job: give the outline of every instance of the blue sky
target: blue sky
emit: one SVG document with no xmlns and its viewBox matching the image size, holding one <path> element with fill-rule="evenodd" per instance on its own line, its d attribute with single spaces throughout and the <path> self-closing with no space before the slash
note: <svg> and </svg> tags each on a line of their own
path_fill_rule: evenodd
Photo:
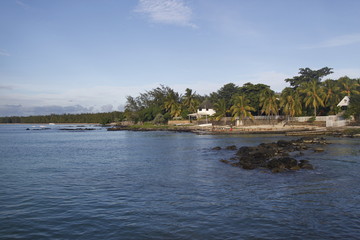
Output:
<svg viewBox="0 0 360 240">
<path fill-rule="evenodd" d="M 1 0 L 0 5 L 0 116 L 19 115 L 108 111 L 122 109 L 127 95 L 134 96 L 163 84 L 171 87 L 182 94 L 188 87 L 201 94 L 209 94 L 227 83 L 232 82 L 240 86 L 247 82 L 268 84 L 273 90 L 280 91 L 287 86 L 283 79 L 298 75 L 299 68 L 319 69 L 326 66 L 333 68 L 334 73 L 330 77 L 335 79 L 345 75 L 355 78 L 360 78 L 360 1 L 354 0 L 197 0 L 64 0 L 57 1 L 39 0 Z"/>
</svg>

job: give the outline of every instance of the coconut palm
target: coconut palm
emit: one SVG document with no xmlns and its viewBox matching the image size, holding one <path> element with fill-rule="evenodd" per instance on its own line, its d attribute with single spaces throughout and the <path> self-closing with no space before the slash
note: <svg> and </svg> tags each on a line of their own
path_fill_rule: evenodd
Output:
<svg viewBox="0 0 360 240">
<path fill-rule="evenodd" d="M 226 102 L 225 99 L 220 99 L 219 101 L 214 104 L 214 108 L 216 112 L 214 116 L 216 121 L 218 121 L 225 117 L 229 111 L 227 108 Z M 226 117 L 225 119 L 225 126 L 226 124 Z"/>
<path fill-rule="evenodd" d="M 177 117 L 181 115 L 181 111 L 182 107 L 180 101 L 180 97 L 178 93 L 173 91 L 170 91 L 166 98 L 165 102 L 164 103 L 165 110 L 169 112 L 172 117 Z"/>
<path fill-rule="evenodd" d="M 240 125 L 243 125 L 242 121 L 245 117 L 249 117 L 253 119 L 253 114 L 252 116 L 251 111 L 255 111 L 255 109 L 249 105 L 249 101 L 243 96 L 242 95 L 234 97 L 233 102 L 235 103 L 231 106 L 230 110 L 234 119 L 239 119 L 240 121 Z"/>
<path fill-rule="evenodd" d="M 344 96 L 350 96 L 354 94 L 360 94 L 360 92 L 358 89 L 360 85 L 359 84 L 357 80 L 350 79 L 349 77 L 345 76 L 340 78 L 339 77 L 338 81 L 340 85 L 341 93 Z"/>
<path fill-rule="evenodd" d="M 316 118 L 317 110 L 320 106 L 324 106 L 324 93 L 322 88 L 321 87 L 319 82 L 315 81 L 311 81 L 306 83 L 305 83 L 301 86 L 300 87 L 300 92 L 304 94 L 304 98 L 305 106 L 307 107 L 310 105 L 314 110 L 314 115 Z"/>
<path fill-rule="evenodd" d="M 335 108 L 340 101 L 341 99 L 340 92 L 340 88 L 338 85 L 337 81 L 329 79 L 323 82 L 323 87 L 325 96 L 324 101 L 325 106 L 329 107 L 331 112 L 334 113 L 335 113 Z"/>
<path fill-rule="evenodd" d="M 274 91 L 273 91 L 269 88 L 267 88 L 262 91 L 261 90 L 259 101 L 261 109 L 261 113 L 265 113 L 269 118 L 270 116 L 271 115 L 275 115 L 278 113 L 279 103 L 278 105 L 278 100 L 276 96 Z"/>
<path fill-rule="evenodd" d="M 282 107 L 283 111 L 287 116 L 292 117 L 301 115 L 302 111 L 302 106 L 300 96 L 298 92 L 298 91 L 288 87 L 283 90 L 280 97 L 280 106 Z"/>
<path fill-rule="evenodd" d="M 196 92 L 193 93 L 191 89 L 188 88 L 184 91 L 186 91 L 185 95 L 183 97 L 183 105 L 187 108 L 189 112 L 196 112 L 197 106 L 198 108 L 199 102 L 197 98 L 196 100 Z"/>
</svg>

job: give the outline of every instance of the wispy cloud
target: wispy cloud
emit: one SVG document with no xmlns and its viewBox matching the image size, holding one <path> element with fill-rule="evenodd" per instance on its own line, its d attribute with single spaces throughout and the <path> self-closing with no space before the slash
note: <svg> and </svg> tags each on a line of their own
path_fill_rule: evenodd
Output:
<svg viewBox="0 0 360 240">
<path fill-rule="evenodd" d="M 22 1 L 18 0 L 14 1 L 16 2 L 16 4 L 24 8 L 29 8 L 29 5 L 28 5 Z"/>
<path fill-rule="evenodd" d="M 313 48 L 328 48 L 345 46 L 355 44 L 360 43 L 360 33 L 356 33 L 354 34 L 350 34 L 338 36 L 332 38 L 322 42 L 322 43 L 316 45 L 305 47 L 306 48 L 312 49 Z"/>
<path fill-rule="evenodd" d="M 10 56 L 10 55 L 6 50 L 2 49 L 0 49 L 0 56 Z"/>
<path fill-rule="evenodd" d="M 0 85 L 0 90 L 13 90 L 13 87 L 8 85 Z"/>
<path fill-rule="evenodd" d="M 188 26 L 196 28 L 196 25 L 192 23 L 192 9 L 188 6 L 187 6 L 183 0 L 139 0 L 138 4 L 134 11 L 143 14 L 147 17 L 152 21 L 158 23 L 179 25 L 182 26 Z"/>
</svg>

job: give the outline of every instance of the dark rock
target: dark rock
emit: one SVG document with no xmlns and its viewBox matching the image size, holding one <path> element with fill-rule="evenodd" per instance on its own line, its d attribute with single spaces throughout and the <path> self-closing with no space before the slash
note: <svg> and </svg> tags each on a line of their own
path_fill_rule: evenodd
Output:
<svg viewBox="0 0 360 240">
<path fill-rule="evenodd" d="M 265 168 L 269 169 L 273 172 L 281 172 L 289 170 L 309 169 L 313 169 L 313 166 L 306 160 L 301 160 L 298 164 L 298 161 L 294 158 L 289 156 L 289 152 L 299 151 L 299 155 L 303 155 L 303 150 L 307 150 L 310 144 L 319 144 L 326 143 L 326 140 L 322 138 L 305 137 L 297 140 L 293 140 L 289 141 L 281 140 L 271 143 L 262 143 L 257 146 L 251 146 L 253 147 L 246 146 L 240 147 L 236 153 L 236 157 L 231 158 L 231 162 L 226 162 L 236 167 L 240 167 L 244 169 L 250 169 Z M 230 146 L 225 149 L 230 149 L 234 150 L 235 146 Z M 323 151 L 323 148 L 317 148 L 317 151 Z M 291 155 L 296 156 L 296 153 Z"/>
<path fill-rule="evenodd" d="M 245 146 L 240 148 L 239 148 L 236 154 L 237 155 L 241 156 L 242 155 L 249 152 L 252 148 L 247 146 Z"/>
<path fill-rule="evenodd" d="M 290 141 L 280 140 L 277 142 L 277 145 L 280 147 L 286 147 L 291 145 L 292 143 Z"/>
<path fill-rule="evenodd" d="M 237 150 L 237 147 L 234 145 L 230 145 L 232 146 L 228 146 L 227 145 L 226 150 Z"/>
<path fill-rule="evenodd" d="M 277 158 L 271 159 L 267 164 L 268 169 L 279 168 L 283 167 L 287 169 L 290 169 L 297 166 L 298 164 L 297 160 L 293 158 L 289 157 L 285 157 L 281 158 Z"/>
<path fill-rule="evenodd" d="M 217 147 L 212 148 L 212 150 L 221 150 L 221 147 L 217 146 Z"/>
</svg>

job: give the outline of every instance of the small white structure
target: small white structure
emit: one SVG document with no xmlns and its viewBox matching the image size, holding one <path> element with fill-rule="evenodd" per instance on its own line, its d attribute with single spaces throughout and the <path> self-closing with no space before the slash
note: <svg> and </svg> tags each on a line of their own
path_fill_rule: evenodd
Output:
<svg viewBox="0 0 360 240">
<path fill-rule="evenodd" d="M 198 108 L 196 113 L 189 114 L 188 116 L 191 117 L 196 117 L 196 119 L 200 119 L 205 116 L 207 120 L 208 115 L 209 116 L 213 116 L 216 112 L 213 108 L 212 104 L 208 101 L 206 100 L 201 104 L 200 104 L 199 108 Z"/>
<path fill-rule="evenodd" d="M 213 116 L 216 112 L 214 109 L 210 108 L 199 108 L 198 110 L 197 108 L 197 113 L 195 114 L 202 116 Z"/>
<path fill-rule="evenodd" d="M 350 102 L 350 100 L 349 96 L 345 96 L 340 102 L 337 106 L 340 107 L 348 107 Z"/>
</svg>

